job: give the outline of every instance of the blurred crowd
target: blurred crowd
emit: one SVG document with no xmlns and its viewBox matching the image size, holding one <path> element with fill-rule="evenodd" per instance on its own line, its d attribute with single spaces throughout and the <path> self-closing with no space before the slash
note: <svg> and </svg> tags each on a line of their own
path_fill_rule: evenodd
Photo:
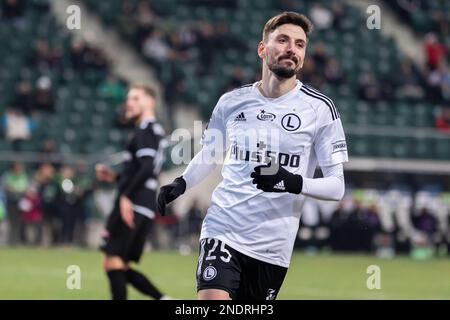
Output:
<svg viewBox="0 0 450 320">
<path fill-rule="evenodd" d="M 117 27 L 123 34 L 125 39 L 129 41 L 153 67 L 165 87 L 165 99 L 168 118 L 172 119 L 173 112 L 176 104 L 189 96 L 187 82 L 193 80 L 186 77 L 185 72 L 181 66 L 187 64 L 196 71 L 197 76 L 203 77 L 210 73 L 210 68 L 218 55 L 228 48 L 234 48 L 243 51 L 248 50 L 247 45 L 231 33 L 228 24 L 223 21 L 212 22 L 204 20 L 179 23 L 175 26 L 168 25 L 163 16 L 164 12 L 160 11 L 155 1 L 139 1 L 136 6 L 133 1 L 122 1 L 122 11 L 119 15 L 119 21 Z M 222 7 L 235 7 L 235 1 L 188 1 L 184 4 L 189 4 L 193 6 L 202 5 L 208 5 Z M 237 75 L 242 73 L 238 70 L 233 73 Z M 239 82 L 234 84 L 241 85 L 242 78 Z M 227 83 L 226 87 L 231 86 Z"/>
<path fill-rule="evenodd" d="M 136 2 L 128 0 L 122 2 L 122 11 L 119 15 L 117 28 L 123 33 L 124 37 L 134 45 L 156 70 L 161 80 L 165 84 L 167 111 L 170 119 L 175 105 L 190 95 L 187 83 L 190 80 L 178 66 L 188 64 L 196 70 L 196 77 L 202 78 L 207 75 L 216 57 L 231 48 L 243 53 L 250 51 L 249 44 L 235 36 L 226 22 L 205 20 L 181 22 L 174 27 L 163 18 L 167 15 L 155 1 L 141 0 Z M 450 102 L 450 51 L 442 40 L 448 30 L 439 17 L 439 13 L 435 13 L 436 24 L 428 29 L 432 32 L 424 38 L 424 46 L 427 62 L 425 66 L 417 66 L 409 57 L 402 57 L 395 73 L 381 76 L 372 71 L 363 72 L 359 76 L 356 95 L 361 100 L 370 103 L 395 101 L 400 99 L 413 102 L 428 101 L 441 108 L 436 117 L 436 127 L 441 129 L 443 119 L 448 125 L 449 121 L 447 116 Z M 299 77 L 302 81 L 320 89 L 325 85 L 338 87 L 346 84 L 348 80 L 342 66 L 342 62 L 328 52 L 327 42 L 317 42 L 309 51 L 309 55 Z M 322 33 L 331 32 L 345 32 L 349 27 L 350 20 L 343 1 L 335 0 L 328 5 L 314 3 L 307 14 L 313 22 L 317 31 Z M 245 65 L 235 65 L 230 77 L 221 93 L 261 78 L 257 70 L 246 72 Z M 200 4 L 205 7 L 228 7 L 234 8 L 238 5 L 237 1 L 224 1 L 220 3 L 213 1 L 188 1 L 183 5 L 190 5 L 193 9 Z M 285 10 L 296 10 L 296 1 L 284 0 L 277 5 Z"/>
<path fill-rule="evenodd" d="M 89 178 L 86 165 L 82 162 L 77 167 L 68 165 L 56 166 L 49 163 L 42 164 L 31 170 L 26 170 L 24 164 L 16 161 L 1 177 L 0 193 L 1 219 L 8 222 L 8 232 L 7 243 L 11 245 L 23 244 L 44 245 L 66 245 L 75 243 L 82 246 L 86 245 L 85 238 L 85 223 L 89 213 L 88 198 L 91 194 L 93 185 Z"/>
<path fill-rule="evenodd" d="M 318 201 L 311 199 L 306 200 L 301 218 L 296 247 L 302 249 L 311 254 L 323 252 L 351 252 L 368 253 L 388 258 L 401 254 L 406 254 L 418 258 L 425 258 L 450 255 L 450 193 L 420 191 L 414 194 L 397 190 L 381 191 L 369 189 L 349 190 L 341 203 Z M 48 163 L 26 168 L 22 163 L 16 162 L 1 176 L 0 193 L 0 245 L 65 246 L 97 247 L 101 229 L 114 201 L 115 193 L 113 186 L 101 184 L 89 177 L 87 164 L 83 163 L 76 165 L 53 165 Z M 157 215 L 149 234 L 148 245 L 155 249 L 179 249 L 183 254 L 197 250 L 202 221 L 207 209 L 195 199 L 185 211 L 176 213 L 170 205 L 168 215 L 164 217 Z"/>
<path fill-rule="evenodd" d="M 97 247 L 99 243 L 101 231 L 105 221 L 111 210 L 116 192 L 114 184 L 102 183 L 95 180 L 88 164 L 82 161 L 75 165 L 61 164 L 59 159 L 53 163 L 47 162 L 35 165 L 15 162 L 0 176 L 0 245 L 59 246 Z M 195 201 L 189 209 L 184 213 L 173 212 L 169 207 L 170 214 L 166 217 L 158 216 L 154 221 L 152 231 L 149 235 L 149 244 L 155 248 L 177 248 L 182 245 L 196 247 L 204 212 Z"/>
<path fill-rule="evenodd" d="M 10 143 L 9 149 L 16 151 L 28 150 L 22 143 L 33 139 L 33 135 L 38 129 L 43 119 L 47 120 L 48 116 L 57 113 L 56 107 L 58 103 L 57 93 L 60 88 L 69 84 L 74 80 L 74 72 L 87 77 L 90 71 L 108 74 L 110 63 L 102 49 L 90 46 L 84 40 L 70 39 L 68 32 L 63 29 L 50 31 L 55 33 L 56 37 L 50 37 L 42 33 L 32 36 L 29 43 L 25 44 L 26 54 L 17 53 L 17 58 L 19 62 L 20 72 L 9 80 L 13 83 L 12 98 L 6 101 L 7 105 L 1 106 L 2 113 L 0 117 L 0 131 L 3 138 Z M 11 26 L 20 34 L 20 30 L 27 30 L 38 27 L 30 25 L 34 21 L 30 17 L 31 13 L 41 15 L 42 23 L 40 29 L 54 20 L 50 13 L 50 6 L 48 0 L 1 0 L 1 14 L 0 26 L 6 25 Z M 113 76 L 110 75 L 97 85 L 99 96 L 106 99 L 110 98 L 116 101 L 124 96 L 124 84 Z M 4 69 L 5 74 L 12 71 Z"/>
<path fill-rule="evenodd" d="M 414 196 L 394 190 L 384 192 L 368 189 L 351 191 L 339 204 L 307 200 L 301 220 L 297 246 L 313 253 L 329 250 L 336 252 L 361 252 L 372 253 L 382 257 L 392 257 L 398 254 L 408 254 L 418 258 L 425 258 L 442 255 L 450 255 L 450 194 L 431 193 L 423 191 L 417 192 Z"/>
</svg>

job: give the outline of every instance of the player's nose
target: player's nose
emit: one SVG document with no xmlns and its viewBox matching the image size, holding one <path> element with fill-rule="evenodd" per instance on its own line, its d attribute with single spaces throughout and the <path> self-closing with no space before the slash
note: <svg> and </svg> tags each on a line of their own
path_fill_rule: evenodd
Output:
<svg viewBox="0 0 450 320">
<path fill-rule="evenodd" d="M 292 41 L 288 41 L 286 47 L 286 54 L 292 54 L 294 53 L 295 43 Z"/>
</svg>

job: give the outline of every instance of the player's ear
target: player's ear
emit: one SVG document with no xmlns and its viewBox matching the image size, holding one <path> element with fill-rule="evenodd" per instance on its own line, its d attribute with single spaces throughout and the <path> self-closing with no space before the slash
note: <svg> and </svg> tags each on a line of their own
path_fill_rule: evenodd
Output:
<svg viewBox="0 0 450 320">
<path fill-rule="evenodd" d="M 264 57 L 265 45 L 264 41 L 260 41 L 258 45 L 258 55 L 262 60 Z"/>
</svg>

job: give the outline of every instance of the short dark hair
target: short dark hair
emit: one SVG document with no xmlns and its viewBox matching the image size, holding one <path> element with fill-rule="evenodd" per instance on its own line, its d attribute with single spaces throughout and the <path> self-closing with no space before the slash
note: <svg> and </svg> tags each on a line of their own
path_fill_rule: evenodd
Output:
<svg viewBox="0 0 450 320">
<path fill-rule="evenodd" d="M 287 24 L 293 24 L 301 27 L 304 31 L 308 40 L 310 34 L 313 30 L 313 24 L 305 15 L 294 12 L 284 12 L 269 19 L 266 23 L 263 30 L 263 41 L 266 42 L 269 34 L 277 28 L 282 25 Z"/>
<path fill-rule="evenodd" d="M 151 86 L 146 84 L 138 83 L 134 83 L 136 84 L 132 84 L 129 88 L 129 90 L 134 89 L 138 89 L 142 90 L 149 96 L 155 99 L 156 99 L 156 90 Z"/>
</svg>

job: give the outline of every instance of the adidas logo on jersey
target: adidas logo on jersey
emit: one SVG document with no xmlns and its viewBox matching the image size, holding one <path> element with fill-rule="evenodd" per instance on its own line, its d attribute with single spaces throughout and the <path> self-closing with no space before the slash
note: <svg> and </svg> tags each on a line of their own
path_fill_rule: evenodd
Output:
<svg viewBox="0 0 450 320">
<path fill-rule="evenodd" d="M 285 190 L 284 181 L 285 180 L 281 180 L 279 183 L 274 186 L 274 189 L 283 190 Z"/>
<path fill-rule="evenodd" d="M 244 112 L 242 112 L 233 120 L 236 121 L 247 121 L 247 119 L 245 117 Z"/>
</svg>

